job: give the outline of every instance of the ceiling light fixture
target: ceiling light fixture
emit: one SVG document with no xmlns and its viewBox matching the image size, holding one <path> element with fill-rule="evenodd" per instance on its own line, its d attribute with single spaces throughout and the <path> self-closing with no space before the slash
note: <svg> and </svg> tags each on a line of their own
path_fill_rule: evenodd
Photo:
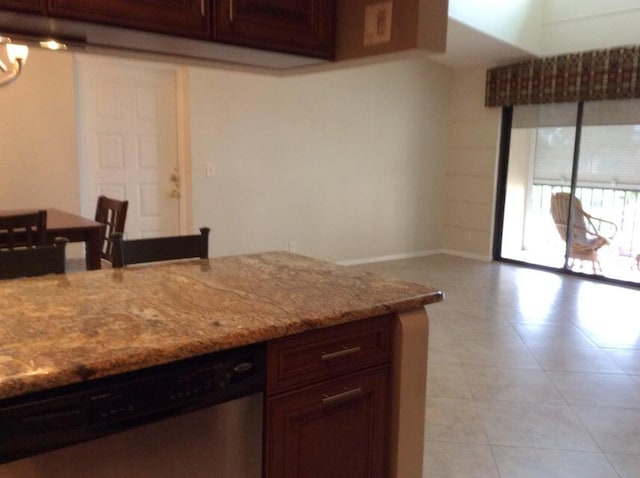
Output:
<svg viewBox="0 0 640 478">
<path fill-rule="evenodd" d="M 60 51 L 67 50 L 67 45 L 64 43 L 58 42 L 57 40 L 51 39 L 50 40 L 46 40 L 42 41 L 39 42 L 40 47 L 54 51 Z"/>
<path fill-rule="evenodd" d="M 0 86 L 4 86 L 12 82 L 19 76 L 28 56 L 28 48 L 26 45 L 16 44 L 12 43 L 9 37 L 0 36 Z"/>
</svg>

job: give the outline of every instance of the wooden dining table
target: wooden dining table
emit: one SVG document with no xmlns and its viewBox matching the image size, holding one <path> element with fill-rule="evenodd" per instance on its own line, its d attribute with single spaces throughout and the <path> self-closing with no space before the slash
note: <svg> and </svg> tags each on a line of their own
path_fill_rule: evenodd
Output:
<svg viewBox="0 0 640 478">
<path fill-rule="evenodd" d="M 105 232 L 106 225 L 97 221 L 54 208 L 47 208 L 47 242 L 53 244 L 55 237 L 65 237 L 71 242 L 85 242 L 85 257 L 87 270 L 101 269 L 101 261 L 100 254 Z M 21 210 L 0 210 L 0 216 L 7 215 L 11 215 L 35 211 L 32 209 L 28 210 L 25 209 Z"/>
</svg>

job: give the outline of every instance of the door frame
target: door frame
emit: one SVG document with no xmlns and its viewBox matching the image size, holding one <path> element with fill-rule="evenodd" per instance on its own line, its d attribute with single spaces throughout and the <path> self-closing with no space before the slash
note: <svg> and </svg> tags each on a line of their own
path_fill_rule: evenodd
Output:
<svg viewBox="0 0 640 478">
<path fill-rule="evenodd" d="M 78 175 L 80 198 L 80 208 L 84 215 L 92 217 L 95 211 L 87 202 L 88 194 L 83 183 L 83 178 L 88 174 L 86 170 L 86 160 L 87 156 L 84 126 L 84 121 L 80 107 L 81 96 L 84 94 L 82 81 L 80 77 L 82 65 L 107 62 L 121 67 L 132 66 L 139 68 L 160 69 L 170 71 L 175 75 L 176 94 L 176 137 L 178 170 L 180 181 L 179 214 L 179 222 L 180 234 L 190 234 L 193 226 L 192 215 L 192 191 L 190 141 L 188 66 L 148 60 L 135 59 L 116 56 L 79 53 L 74 53 L 74 73 L 76 101 L 76 116 Z"/>
</svg>

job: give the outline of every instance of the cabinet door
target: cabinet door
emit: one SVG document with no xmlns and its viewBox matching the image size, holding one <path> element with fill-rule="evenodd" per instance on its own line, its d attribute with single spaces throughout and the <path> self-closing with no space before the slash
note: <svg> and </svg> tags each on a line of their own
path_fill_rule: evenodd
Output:
<svg viewBox="0 0 640 478">
<path fill-rule="evenodd" d="M 334 53 L 334 28 L 335 0 L 220 0 L 216 2 L 214 17 L 214 39 L 220 41 L 330 59 Z"/>
<path fill-rule="evenodd" d="M 382 367 L 318 385 L 300 391 L 267 398 L 265 471 L 263 476 L 270 478 L 381 478 L 388 476 L 387 444 L 389 415 L 388 367 Z"/>
<path fill-rule="evenodd" d="M 38 13 L 45 14 L 45 4 L 46 0 L 0 0 L 0 8 L 34 13 Z"/>
<path fill-rule="evenodd" d="M 206 38 L 210 37 L 210 13 L 208 0 L 57 0 L 48 0 L 48 10 L 51 15 L 138 29 L 148 30 L 191 37 Z"/>
</svg>

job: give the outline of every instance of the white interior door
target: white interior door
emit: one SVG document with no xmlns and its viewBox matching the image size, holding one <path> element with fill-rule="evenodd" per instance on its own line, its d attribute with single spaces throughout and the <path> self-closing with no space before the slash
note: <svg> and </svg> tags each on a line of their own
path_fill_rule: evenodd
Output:
<svg viewBox="0 0 640 478">
<path fill-rule="evenodd" d="M 79 89 L 78 101 L 81 209 L 84 216 L 93 217 L 98 195 L 104 195 L 118 199 L 127 199 L 129 203 L 124 237 L 133 238 L 180 234 L 186 227 L 180 216 L 184 209 L 180 199 L 186 195 L 184 177 L 185 167 L 182 160 L 179 127 L 181 115 L 178 109 L 179 69 L 151 63 L 82 56 L 76 63 Z"/>
</svg>

